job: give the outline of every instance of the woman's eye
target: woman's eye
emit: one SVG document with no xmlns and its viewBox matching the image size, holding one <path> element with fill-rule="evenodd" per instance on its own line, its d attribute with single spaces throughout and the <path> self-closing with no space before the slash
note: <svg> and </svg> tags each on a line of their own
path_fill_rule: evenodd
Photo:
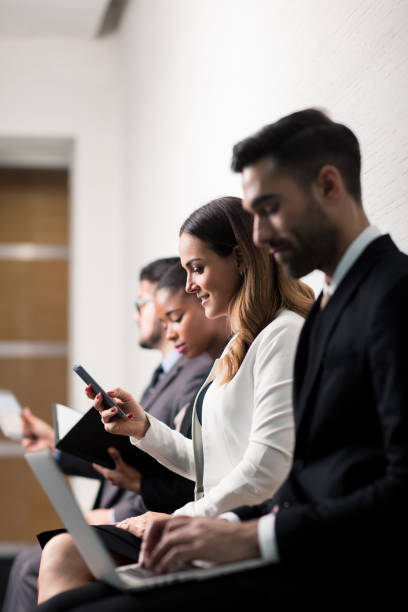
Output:
<svg viewBox="0 0 408 612">
<path fill-rule="evenodd" d="M 179 323 L 181 322 L 183 318 L 183 314 L 182 313 L 179 317 L 173 320 L 173 323 Z"/>
<path fill-rule="evenodd" d="M 195 266 L 192 268 L 192 272 L 195 273 L 201 274 L 203 272 L 203 268 L 200 266 Z"/>
</svg>

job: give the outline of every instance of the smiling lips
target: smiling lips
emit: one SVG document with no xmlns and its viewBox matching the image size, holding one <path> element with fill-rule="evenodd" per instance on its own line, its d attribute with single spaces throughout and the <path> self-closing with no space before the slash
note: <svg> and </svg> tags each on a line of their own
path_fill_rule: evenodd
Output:
<svg viewBox="0 0 408 612">
<path fill-rule="evenodd" d="M 201 304 L 201 305 L 209 298 L 209 294 L 198 295 L 197 293 L 197 298 L 198 298 Z"/>
<path fill-rule="evenodd" d="M 185 343 L 183 343 L 175 346 L 176 350 L 180 353 L 183 353 L 185 351 L 186 347 Z"/>
</svg>

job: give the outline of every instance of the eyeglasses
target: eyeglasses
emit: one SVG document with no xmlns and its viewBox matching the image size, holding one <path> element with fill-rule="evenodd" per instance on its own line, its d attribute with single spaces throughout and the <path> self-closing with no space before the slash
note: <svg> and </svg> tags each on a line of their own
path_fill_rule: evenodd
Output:
<svg viewBox="0 0 408 612">
<path fill-rule="evenodd" d="M 147 303 L 155 301 L 153 296 L 151 297 L 143 298 L 135 302 L 135 308 L 138 313 L 142 312 L 141 311 L 141 308 Z"/>
</svg>

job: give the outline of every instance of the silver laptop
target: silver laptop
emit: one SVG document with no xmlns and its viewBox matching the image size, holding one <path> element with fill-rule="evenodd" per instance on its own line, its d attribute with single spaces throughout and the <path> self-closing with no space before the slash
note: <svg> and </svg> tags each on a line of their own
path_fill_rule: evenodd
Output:
<svg viewBox="0 0 408 612">
<path fill-rule="evenodd" d="M 167 574 L 157 574 L 136 564 L 125 565 L 117 567 L 114 563 L 107 549 L 94 528 L 87 524 L 70 488 L 51 453 L 47 450 L 35 452 L 26 453 L 25 457 L 67 530 L 73 538 L 84 560 L 95 577 L 117 588 L 124 590 L 143 590 L 185 581 L 202 580 L 226 574 L 267 565 L 269 563 L 261 559 L 255 559 L 209 567 L 203 567 L 198 565 Z"/>
</svg>

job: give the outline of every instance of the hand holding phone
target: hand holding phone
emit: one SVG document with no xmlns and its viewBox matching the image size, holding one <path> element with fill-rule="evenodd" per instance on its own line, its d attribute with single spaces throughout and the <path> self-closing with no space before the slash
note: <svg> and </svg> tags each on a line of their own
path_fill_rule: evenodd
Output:
<svg viewBox="0 0 408 612">
<path fill-rule="evenodd" d="M 107 408 L 115 406 L 117 410 L 117 416 L 120 418 L 124 418 L 127 416 L 123 411 L 102 388 L 90 375 L 85 369 L 82 365 L 74 365 L 73 369 L 81 378 L 85 382 L 90 385 L 95 394 L 102 393 L 103 402 Z"/>
</svg>

